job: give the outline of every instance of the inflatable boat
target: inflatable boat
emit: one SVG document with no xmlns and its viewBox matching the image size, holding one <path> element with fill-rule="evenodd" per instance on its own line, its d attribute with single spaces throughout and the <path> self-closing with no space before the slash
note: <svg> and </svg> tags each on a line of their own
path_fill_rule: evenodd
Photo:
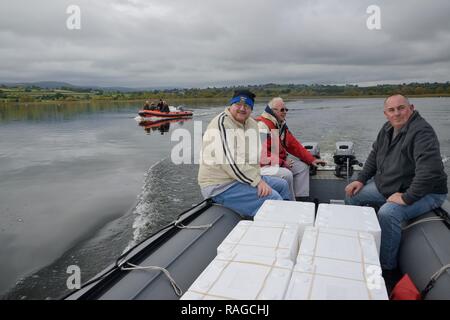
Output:
<svg viewBox="0 0 450 320">
<path fill-rule="evenodd" d="M 151 236 L 117 258 L 116 262 L 104 270 L 77 290 L 69 294 L 65 299 L 117 299 L 126 300 L 163 299 L 167 300 L 178 299 L 191 285 L 217 255 L 217 248 L 230 232 L 243 218 L 231 210 L 205 200 L 180 214 L 177 220 L 167 225 Z M 442 207 L 423 215 L 404 226 L 399 256 L 399 266 L 401 273 L 408 274 L 419 291 L 429 289 L 423 299 L 450 299 L 450 271 L 447 267 L 450 262 L 450 205 L 447 200 Z M 310 196 L 316 203 L 338 203 L 344 199 L 344 188 L 354 177 L 353 164 L 356 172 L 358 163 L 350 152 L 346 154 L 334 156 L 335 168 L 322 168 L 311 173 Z M 308 147 L 312 153 L 317 146 L 313 144 Z M 352 144 L 347 144 L 347 152 L 351 149 Z"/>
<path fill-rule="evenodd" d="M 173 107 L 169 107 L 171 111 L 167 112 L 163 112 L 158 110 L 139 110 L 138 113 L 139 117 L 138 118 L 139 122 L 148 121 L 155 121 L 159 120 L 170 119 L 189 118 L 193 116 L 193 112 L 191 111 L 182 111 L 177 109 Z"/>
</svg>

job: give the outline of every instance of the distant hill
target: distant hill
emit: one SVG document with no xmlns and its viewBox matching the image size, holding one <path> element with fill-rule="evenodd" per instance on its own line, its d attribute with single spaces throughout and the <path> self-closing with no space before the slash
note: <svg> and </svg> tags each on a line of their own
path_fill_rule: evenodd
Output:
<svg viewBox="0 0 450 320">
<path fill-rule="evenodd" d="M 158 90 L 174 89 L 167 87 L 139 88 L 119 87 L 110 87 L 92 86 L 86 85 L 88 86 L 79 86 L 64 82 L 52 81 L 40 81 L 38 82 L 29 82 L 7 83 L 0 83 L 0 85 L 3 85 L 7 87 L 37 87 L 43 89 L 59 89 L 63 88 L 84 89 L 89 89 L 100 90 L 108 92 L 138 92 Z"/>
<path fill-rule="evenodd" d="M 0 85 L 4 85 L 8 87 L 29 87 L 33 86 L 38 87 L 42 89 L 58 89 L 62 87 L 77 87 L 73 85 L 68 83 L 63 82 L 51 81 L 42 81 L 40 82 L 28 82 L 8 83 L 0 83 Z"/>
</svg>

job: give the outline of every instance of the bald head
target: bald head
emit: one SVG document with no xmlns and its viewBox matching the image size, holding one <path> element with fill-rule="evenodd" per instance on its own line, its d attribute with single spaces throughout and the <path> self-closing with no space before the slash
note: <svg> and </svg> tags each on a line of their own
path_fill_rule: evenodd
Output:
<svg viewBox="0 0 450 320">
<path fill-rule="evenodd" d="M 393 95 L 386 98 L 384 102 L 384 107 L 386 108 L 387 105 L 392 105 L 392 104 L 409 106 L 411 105 L 408 99 L 404 96 L 400 94 L 395 94 L 397 95 Z"/>
<path fill-rule="evenodd" d="M 387 119 L 390 123 L 395 129 L 400 129 L 408 122 L 414 111 L 414 105 L 410 104 L 407 98 L 399 94 L 388 97 L 384 103 L 384 113 Z"/>
</svg>

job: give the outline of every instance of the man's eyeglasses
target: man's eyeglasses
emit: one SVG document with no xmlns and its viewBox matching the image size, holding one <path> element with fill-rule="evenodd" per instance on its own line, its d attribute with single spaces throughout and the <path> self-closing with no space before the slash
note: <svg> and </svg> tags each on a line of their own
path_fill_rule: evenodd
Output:
<svg viewBox="0 0 450 320">
<path fill-rule="evenodd" d="M 274 109 L 274 110 L 282 112 L 287 112 L 290 110 L 287 108 L 280 108 L 282 109 L 277 110 L 279 109 Z"/>
</svg>

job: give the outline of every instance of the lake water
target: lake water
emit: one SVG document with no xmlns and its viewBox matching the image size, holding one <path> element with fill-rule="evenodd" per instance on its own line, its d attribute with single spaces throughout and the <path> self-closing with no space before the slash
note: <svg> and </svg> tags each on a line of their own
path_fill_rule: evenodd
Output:
<svg viewBox="0 0 450 320">
<path fill-rule="evenodd" d="M 196 114 L 192 120 L 168 123 L 160 127 L 141 127 L 134 121 L 139 105 L 131 103 L 89 104 L 0 107 L 0 244 L 0 296 L 6 299 L 55 299 L 68 292 L 66 285 L 68 265 L 80 266 L 83 283 L 108 265 L 129 246 L 146 237 L 175 218 L 180 212 L 202 200 L 196 180 L 198 169 L 196 165 L 175 165 L 171 160 L 171 150 L 180 143 L 170 139 L 180 129 L 185 129 L 193 135 L 199 120 L 204 131 L 210 119 L 223 110 L 223 106 L 216 104 L 187 105 Z M 288 102 L 288 126 L 301 141 L 315 141 L 319 143 L 323 159 L 331 160 L 336 141 L 353 140 L 358 160 L 367 158 L 372 143 L 385 120 L 382 111 L 383 99 L 314 99 Z M 450 98 L 418 98 L 411 100 L 422 115 L 435 129 L 439 138 L 446 172 L 450 175 Z M 265 104 L 256 104 L 253 115 L 259 115 L 264 109 Z"/>
</svg>

